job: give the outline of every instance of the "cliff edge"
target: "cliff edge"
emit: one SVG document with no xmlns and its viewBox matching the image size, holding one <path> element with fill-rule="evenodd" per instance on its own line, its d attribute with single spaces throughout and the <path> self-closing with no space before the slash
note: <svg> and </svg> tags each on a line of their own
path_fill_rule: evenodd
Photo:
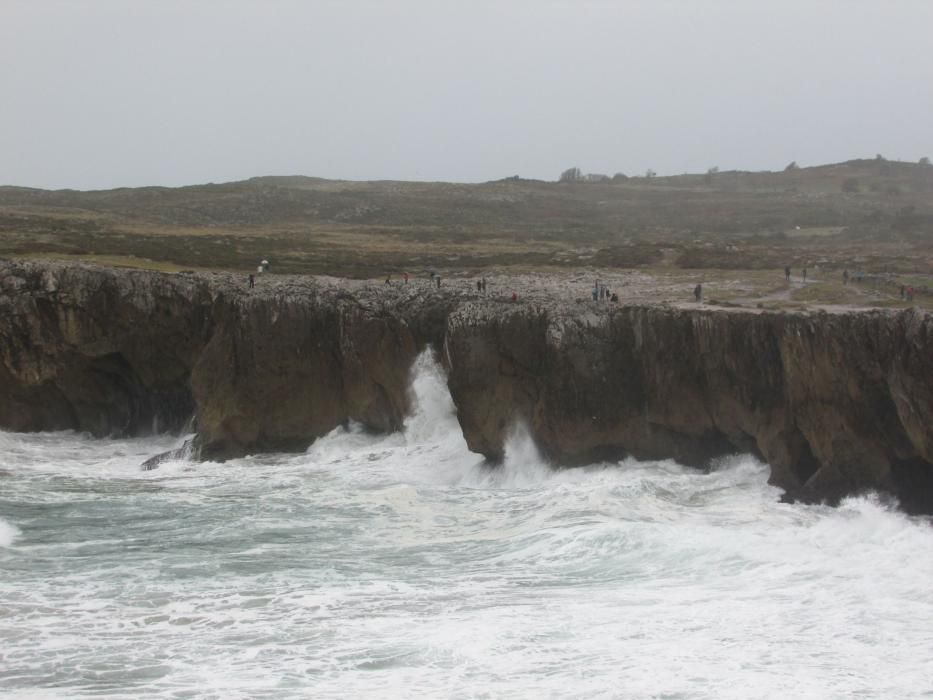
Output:
<svg viewBox="0 0 933 700">
<path fill-rule="evenodd" d="M 299 449 L 351 419 L 379 432 L 399 429 L 408 408 L 409 369 L 417 354 L 430 345 L 438 349 L 448 371 L 450 389 L 468 447 L 494 461 L 502 457 L 506 437 L 516 421 L 524 422 L 546 456 L 559 465 L 622 457 L 671 458 L 700 468 L 719 455 L 749 451 L 771 464 L 771 480 L 793 498 L 831 501 L 868 488 L 893 493 L 907 511 L 933 514 L 933 317 L 920 311 L 822 310 L 793 313 L 667 305 L 622 305 L 542 297 L 526 303 L 474 293 L 466 281 L 439 290 L 425 280 L 387 285 L 312 277 L 266 277 L 252 290 L 232 274 L 167 274 L 70 264 L 0 261 L 0 428 L 21 431 L 75 429 L 101 436 L 179 430 L 194 416 L 201 457 L 220 460 L 252 452 Z"/>
</svg>

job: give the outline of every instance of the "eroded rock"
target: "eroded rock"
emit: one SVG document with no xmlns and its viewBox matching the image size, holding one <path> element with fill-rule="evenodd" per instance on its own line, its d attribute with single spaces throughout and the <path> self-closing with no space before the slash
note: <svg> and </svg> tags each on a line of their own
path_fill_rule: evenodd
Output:
<svg viewBox="0 0 933 700">
<path fill-rule="evenodd" d="M 771 481 L 787 490 L 792 498 L 833 501 L 866 488 L 895 492 L 910 511 L 933 511 L 933 453 L 929 450 L 933 422 L 933 324 L 929 315 L 916 311 L 770 313 L 661 307 L 623 307 L 594 315 L 556 304 L 552 307 L 462 308 L 451 315 L 445 348 L 450 364 L 450 387 L 469 446 L 493 459 L 500 459 L 511 424 L 522 420 L 545 454 L 561 465 L 631 455 L 641 459 L 671 457 L 684 464 L 702 466 L 715 456 L 733 452 L 753 452 L 772 465 Z"/>
<path fill-rule="evenodd" d="M 870 487 L 894 493 L 911 512 L 933 512 L 933 319 L 920 311 L 763 312 L 759 310 L 646 305 L 610 306 L 543 298 L 517 303 L 467 292 L 468 284 L 438 290 L 424 281 L 387 286 L 322 278 L 268 277 L 248 291 L 244 279 L 228 274 L 166 274 L 59 263 L 28 263 L 0 262 L 0 426 L 12 430 L 78 429 L 98 435 L 129 435 L 181 429 L 193 415 L 198 429 L 194 447 L 204 459 L 224 459 L 253 452 L 302 449 L 318 437 L 353 419 L 376 431 L 398 430 L 408 409 L 409 370 L 416 355 L 429 344 L 437 348 L 449 371 L 449 385 L 468 447 L 493 460 L 501 459 L 508 433 L 520 420 L 554 464 L 577 464 L 620 457 L 671 458 L 697 467 L 730 452 L 752 452 L 771 464 L 771 480 L 795 499 L 832 501 Z"/>
</svg>

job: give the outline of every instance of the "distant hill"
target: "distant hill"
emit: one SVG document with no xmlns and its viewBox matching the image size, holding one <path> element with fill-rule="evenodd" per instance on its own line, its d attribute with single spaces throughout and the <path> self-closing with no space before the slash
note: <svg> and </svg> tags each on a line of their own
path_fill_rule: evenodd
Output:
<svg viewBox="0 0 933 700">
<path fill-rule="evenodd" d="M 775 172 L 732 171 L 664 177 L 634 177 L 606 183 L 558 183 L 510 178 L 481 184 L 385 181 L 343 181 L 301 176 L 266 176 L 235 182 L 171 188 L 150 187 L 87 191 L 0 187 L 0 207 L 23 208 L 23 213 L 85 212 L 90 215 L 174 226 L 251 226 L 306 222 L 396 226 L 540 228 L 547 231 L 586 226 L 597 232 L 649 226 L 686 226 L 731 231 L 742 228 L 758 230 L 793 224 L 844 224 L 851 221 L 847 214 L 908 199 L 916 206 L 927 206 L 933 198 L 933 167 L 885 160 L 854 160 L 843 163 Z M 686 223 L 685 214 L 696 223 Z"/>
<path fill-rule="evenodd" d="M 697 246 L 740 240 L 779 243 L 782 236 L 836 236 L 821 243 L 821 257 L 826 246 L 855 241 L 933 243 L 933 166 L 876 159 L 770 172 L 729 171 L 661 177 L 618 177 L 594 182 L 548 182 L 511 177 L 478 184 L 393 181 L 346 181 L 300 176 L 263 176 L 243 181 L 172 188 L 150 187 L 87 191 L 0 187 L 0 255 L 69 255 L 126 258 L 232 268 L 275 254 L 281 262 L 277 270 L 329 272 L 353 275 L 378 274 L 413 259 L 438 268 L 447 265 L 571 265 L 604 250 L 597 259 L 612 265 L 653 264 L 660 260 L 703 266 L 772 265 L 769 257 L 736 259 L 729 251 L 713 254 Z M 897 251 L 901 267 L 913 265 L 914 254 Z"/>
</svg>

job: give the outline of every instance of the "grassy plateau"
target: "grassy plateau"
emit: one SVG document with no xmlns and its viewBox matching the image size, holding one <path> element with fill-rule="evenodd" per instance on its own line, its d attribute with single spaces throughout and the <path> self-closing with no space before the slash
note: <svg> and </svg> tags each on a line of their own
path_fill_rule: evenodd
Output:
<svg viewBox="0 0 933 700">
<path fill-rule="evenodd" d="M 481 184 L 335 181 L 309 177 L 261 177 L 239 182 L 174 188 L 152 187 L 101 191 L 47 190 L 0 186 L 0 256 L 87 260 L 106 264 L 168 271 L 215 269 L 249 272 L 264 258 L 271 262 L 270 273 L 315 274 L 378 280 L 407 271 L 417 279 L 437 270 L 448 279 L 488 276 L 506 280 L 511 276 L 589 280 L 592 275 L 640 281 L 639 288 L 654 289 L 656 299 L 684 299 L 695 283 L 703 282 L 707 302 L 783 309 L 812 305 L 905 306 L 900 287 L 915 287 L 914 305 L 933 306 L 933 166 L 874 159 L 776 172 L 725 172 L 667 177 L 617 177 L 599 182 L 547 182 L 514 177 Z M 843 285 L 843 271 L 848 271 L 852 283 Z M 785 280 L 784 267 L 792 268 L 791 280 Z"/>
</svg>

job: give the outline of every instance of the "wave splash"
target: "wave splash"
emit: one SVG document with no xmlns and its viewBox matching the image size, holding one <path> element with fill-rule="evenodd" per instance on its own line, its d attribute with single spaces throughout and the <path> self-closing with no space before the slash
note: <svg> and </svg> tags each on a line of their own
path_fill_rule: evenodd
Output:
<svg viewBox="0 0 933 700">
<path fill-rule="evenodd" d="M 550 467 L 519 420 L 514 426 L 501 465 L 491 466 L 466 449 L 442 367 L 427 353 L 412 368 L 412 412 L 401 433 L 375 436 L 356 426 L 335 430 L 301 454 L 254 456 L 221 464 L 177 462 L 165 470 L 139 472 L 139 454 L 173 447 L 165 440 L 92 440 L 76 434 L 0 435 L 5 471 L 0 499 L 0 557 L 5 595 L 0 602 L 0 637 L 9 629 L 0 676 L 0 694 L 41 696 L 44 689 L 78 698 L 111 695 L 169 698 L 206 689 L 227 697 L 383 697 L 387 687 L 408 698 L 557 696 L 603 697 L 623 687 L 634 697 L 738 697 L 753 687 L 755 695 L 918 697 L 929 690 L 933 660 L 916 651 L 928 647 L 931 594 L 933 531 L 927 520 L 905 517 L 874 497 L 847 499 L 838 509 L 783 504 L 767 481 L 768 467 L 745 455 L 722 460 L 707 474 L 667 461 L 626 460 L 564 470 Z"/>
<path fill-rule="evenodd" d="M 11 547 L 14 541 L 18 538 L 21 533 L 17 527 L 2 519 L 0 519 L 0 547 L 7 548 Z"/>
<path fill-rule="evenodd" d="M 315 463 L 349 463 L 364 458 L 374 478 L 379 474 L 399 480 L 447 486 L 483 488 L 527 488 L 542 484 L 560 471 L 551 467 L 541 455 L 525 425 L 517 419 L 506 443 L 505 457 L 501 465 L 489 465 L 482 456 L 468 451 L 458 420 L 456 408 L 448 390 L 446 373 L 433 352 L 428 349 L 418 357 L 412 367 L 410 393 L 411 410 L 400 433 L 389 435 L 372 435 L 356 424 L 338 428 L 314 443 L 306 454 Z"/>
</svg>

